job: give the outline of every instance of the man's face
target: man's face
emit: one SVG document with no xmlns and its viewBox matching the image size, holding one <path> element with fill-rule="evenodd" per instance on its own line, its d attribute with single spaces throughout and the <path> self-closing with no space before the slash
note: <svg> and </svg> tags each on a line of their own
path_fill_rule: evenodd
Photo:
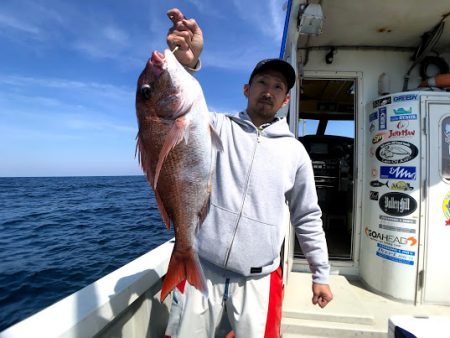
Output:
<svg viewBox="0 0 450 338">
<path fill-rule="evenodd" d="M 254 75 L 251 83 L 244 86 L 244 95 L 248 98 L 247 111 L 253 122 L 258 126 L 263 123 L 271 122 L 273 119 L 277 111 L 288 103 L 289 99 L 288 89 L 286 80 L 280 72 L 271 70 L 270 70 Z"/>
</svg>

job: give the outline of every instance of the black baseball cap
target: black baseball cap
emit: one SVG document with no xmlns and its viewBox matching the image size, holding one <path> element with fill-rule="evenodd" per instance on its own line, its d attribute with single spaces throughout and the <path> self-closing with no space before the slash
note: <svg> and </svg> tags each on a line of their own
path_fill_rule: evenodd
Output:
<svg viewBox="0 0 450 338">
<path fill-rule="evenodd" d="M 275 59 L 265 59 L 257 63 L 255 67 L 250 76 L 249 83 L 250 83 L 255 75 L 264 71 L 269 70 L 274 70 L 280 72 L 285 77 L 287 84 L 289 90 L 294 86 L 296 78 L 295 70 L 289 63 L 281 59 L 273 58 Z"/>
</svg>

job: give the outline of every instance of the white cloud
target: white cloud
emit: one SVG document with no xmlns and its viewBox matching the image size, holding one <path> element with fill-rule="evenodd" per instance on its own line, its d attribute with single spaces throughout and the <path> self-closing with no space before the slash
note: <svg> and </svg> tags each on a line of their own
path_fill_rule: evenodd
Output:
<svg viewBox="0 0 450 338">
<path fill-rule="evenodd" d="M 76 90 L 98 96 L 110 96 L 111 98 L 124 97 L 129 97 L 130 95 L 134 95 L 134 89 L 128 88 L 121 86 L 117 86 L 95 82 L 87 82 L 77 81 L 59 78 L 44 78 L 32 77 L 17 75 L 2 75 L 0 78 L 0 85 L 6 85 L 4 91 L 13 87 L 22 88 L 29 88 L 31 92 L 35 93 L 37 89 L 42 90 L 42 88 L 51 88 L 61 90 L 66 90 L 71 91 Z"/>
<path fill-rule="evenodd" d="M 233 3 L 242 19 L 249 21 L 253 25 L 258 28 L 259 31 L 266 36 L 276 41 L 281 41 L 284 23 L 285 12 L 283 10 L 283 6 L 284 0 L 252 1 L 233 0 Z"/>
<path fill-rule="evenodd" d="M 71 117 L 66 117 L 64 123 L 68 128 L 76 130 L 93 131 L 100 131 L 119 132 L 130 133 L 134 135 L 137 131 L 137 127 L 133 127 L 122 123 L 116 123 L 107 120 L 95 118 L 88 118 L 85 116 L 69 116 Z"/>
<path fill-rule="evenodd" d="M 91 34 L 84 34 L 76 39 L 77 40 L 73 43 L 73 47 L 83 52 L 92 57 L 99 58 L 110 58 L 114 59 L 119 57 L 123 52 L 130 49 L 130 38 L 126 31 L 123 30 L 119 27 L 112 24 L 102 26 L 102 29 L 93 30 Z"/>
<path fill-rule="evenodd" d="M 25 33 L 38 36 L 40 32 L 40 28 L 35 25 L 28 22 L 24 22 L 12 16 L 3 14 L 0 14 L 0 26 L 1 26 L 7 29 L 11 29 L 19 31 Z"/>
<path fill-rule="evenodd" d="M 95 133 L 99 131 L 110 134 L 119 133 L 126 133 L 133 138 L 136 131 L 134 105 L 134 91 L 128 88 L 93 82 L 85 82 L 54 78 L 42 78 L 11 75 L 7 76 L 0 76 L 0 102 L 1 108 L 0 115 L 3 122 L 13 128 L 24 128 L 24 132 L 18 132 L 17 135 L 25 135 L 29 137 L 36 137 L 44 135 L 48 138 L 48 131 L 60 138 L 60 133 L 69 135 L 76 134 L 80 132 Z M 36 129 L 37 133 L 30 133 L 27 129 Z"/>
</svg>

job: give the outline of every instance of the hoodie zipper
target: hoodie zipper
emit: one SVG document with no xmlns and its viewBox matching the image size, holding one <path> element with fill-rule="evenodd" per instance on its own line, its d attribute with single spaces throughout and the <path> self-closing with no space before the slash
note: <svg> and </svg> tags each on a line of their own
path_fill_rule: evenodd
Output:
<svg viewBox="0 0 450 338">
<path fill-rule="evenodd" d="M 228 248 L 225 259 L 224 266 L 225 267 L 227 266 L 235 238 L 240 220 L 242 218 L 243 210 L 249 186 L 249 182 L 251 174 L 255 156 L 258 145 L 261 141 L 261 133 L 262 129 L 258 128 L 256 130 L 256 141 L 251 160 L 245 183 L 244 195 L 242 201 L 238 218 L 235 224 L 235 226 L 231 242 Z"/>
</svg>

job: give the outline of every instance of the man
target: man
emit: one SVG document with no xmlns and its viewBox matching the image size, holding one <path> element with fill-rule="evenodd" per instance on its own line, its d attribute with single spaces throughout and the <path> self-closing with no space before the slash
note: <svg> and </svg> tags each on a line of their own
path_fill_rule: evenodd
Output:
<svg viewBox="0 0 450 338">
<path fill-rule="evenodd" d="M 207 298 L 187 283 L 175 291 L 168 328 L 166 334 L 172 337 L 215 337 L 223 327 L 223 319 L 227 317 L 236 337 L 279 337 L 281 316 L 282 286 L 280 263 L 280 252 L 285 233 L 285 225 L 290 217 L 302 249 L 310 265 L 313 275 L 313 303 L 324 308 L 333 297 L 328 282 L 329 269 L 327 248 L 321 220 L 321 212 L 318 204 L 311 161 L 304 148 L 289 130 L 286 120 L 275 117 L 277 111 L 289 103 L 289 91 L 295 83 L 295 70 L 287 63 L 278 59 L 267 59 L 257 64 L 243 90 L 248 101 L 246 110 L 238 115 L 213 114 L 214 124 L 224 146 L 224 151 L 217 155 L 215 179 L 213 185 L 209 212 L 197 235 L 197 248 L 208 285 L 209 294 Z M 185 18 L 178 9 L 172 9 L 167 14 L 174 24 L 167 36 L 168 46 L 175 54 L 180 63 L 193 73 L 200 68 L 199 59 L 203 44 L 202 31 L 194 20 Z"/>
</svg>

